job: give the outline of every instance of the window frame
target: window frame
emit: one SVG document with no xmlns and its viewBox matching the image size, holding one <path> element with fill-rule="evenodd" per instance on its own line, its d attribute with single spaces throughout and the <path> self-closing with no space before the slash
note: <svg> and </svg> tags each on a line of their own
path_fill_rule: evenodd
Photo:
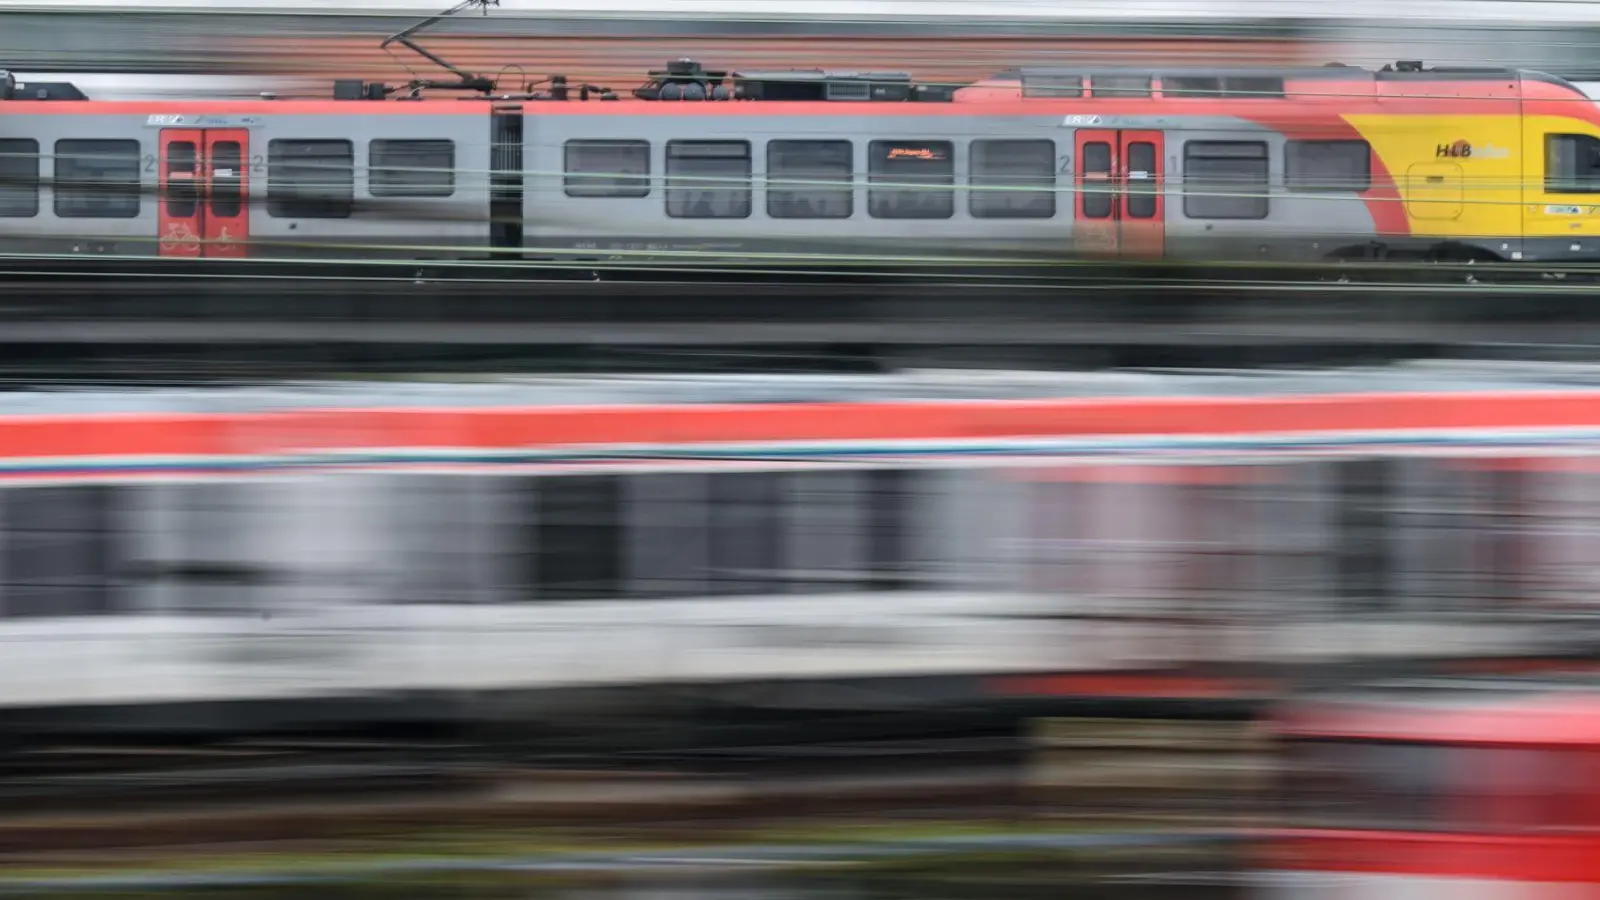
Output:
<svg viewBox="0 0 1600 900">
<path fill-rule="evenodd" d="M 1600 138 L 1586 134 L 1566 132 L 1549 132 L 1544 135 L 1544 192 L 1548 194 L 1565 195 L 1581 195 L 1600 194 L 1600 164 L 1591 167 L 1588 174 L 1580 176 L 1575 174 L 1566 185 L 1561 184 L 1561 177 L 1555 171 L 1557 167 L 1553 165 L 1552 154 L 1558 141 L 1565 139 L 1585 142 L 1594 148 L 1596 156 L 1600 158 Z"/>
<path fill-rule="evenodd" d="M 947 139 L 890 139 L 870 141 L 868 149 L 867 186 L 869 217 L 876 219 L 901 220 L 946 220 L 954 217 L 956 188 L 955 183 L 956 161 L 955 142 Z M 944 161 L 948 171 L 938 177 L 945 180 L 933 183 L 937 189 L 927 192 L 942 199 L 943 215 L 889 215 L 878 206 L 887 199 L 879 195 L 900 195 L 914 192 L 902 187 L 879 187 L 886 178 L 892 186 L 897 176 L 890 176 L 879 169 L 888 162 L 888 153 L 897 146 L 923 149 L 944 148 L 946 155 Z"/>
<path fill-rule="evenodd" d="M 391 198 L 447 198 L 456 194 L 456 177 L 457 149 L 455 141 L 446 138 L 408 139 L 374 138 L 368 143 L 368 194 L 374 197 Z M 448 148 L 449 167 L 445 169 L 379 164 L 379 154 L 402 148 L 401 153 L 421 151 L 425 147 L 437 149 Z M 445 178 L 438 183 L 418 185 L 414 184 L 391 184 L 386 180 L 393 175 L 379 175 L 394 172 L 418 174 L 443 172 Z"/>
<path fill-rule="evenodd" d="M 1186 219 L 1226 221 L 1260 221 L 1270 217 L 1271 168 L 1270 147 L 1265 140 L 1193 140 L 1185 142 L 1183 156 L 1183 212 Z M 1263 169 L 1260 179 L 1254 184 L 1261 189 L 1260 197 L 1250 197 L 1260 202 L 1260 213 L 1255 215 L 1211 215 L 1192 211 L 1193 201 L 1214 199 L 1203 193 L 1191 193 L 1191 187 L 1198 185 L 1216 184 L 1216 180 L 1204 175 L 1197 181 L 1191 171 L 1195 159 L 1206 160 L 1220 160 L 1227 159 L 1259 161 Z M 1222 146 L 1259 148 L 1260 156 L 1227 155 L 1207 156 L 1195 153 L 1197 150 Z"/>
<path fill-rule="evenodd" d="M 53 212 L 57 218 L 72 219 L 137 219 L 143 211 L 143 170 L 142 143 L 139 139 L 103 138 L 61 138 L 53 146 L 53 176 L 52 180 Z M 63 161 L 86 155 L 85 151 L 68 151 L 65 146 L 81 144 L 116 145 L 124 149 L 131 148 L 132 180 L 102 183 L 124 189 L 119 194 L 130 194 L 132 202 L 125 211 L 110 213 L 99 211 L 89 214 L 62 209 L 63 197 L 86 197 L 88 191 L 103 190 L 100 182 L 89 182 L 87 188 L 80 183 L 76 174 L 70 180 L 62 177 Z M 100 194 L 99 202 L 104 203 L 107 194 Z M 89 156 L 100 153 L 94 150 Z M 114 199 L 118 194 L 111 194 Z"/>
<path fill-rule="evenodd" d="M 649 197 L 652 191 L 652 147 L 650 141 L 634 139 L 570 139 L 563 144 L 563 192 L 566 197 L 585 199 L 640 199 Z M 590 148 L 617 148 L 642 151 L 644 166 L 643 175 L 627 175 L 587 172 L 574 168 L 574 152 Z M 586 185 L 580 182 L 586 177 L 595 177 L 602 174 L 615 178 L 639 179 L 640 184 L 630 187 L 590 183 Z"/>
<path fill-rule="evenodd" d="M 754 158 L 752 142 L 741 139 L 677 139 L 668 141 L 665 148 L 665 172 L 666 184 L 663 207 L 668 217 L 678 219 L 747 219 L 753 215 L 754 207 Z M 700 187 L 699 191 L 727 191 L 734 195 L 742 208 L 742 212 L 731 214 L 696 215 L 688 213 L 682 205 L 690 202 L 682 193 L 697 189 L 675 183 L 675 179 L 709 179 L 707 175 L 683 175 L 674 173 L 674 160 L 700 160 L 704 159 L 742 160 L 744 164 L 743 185 L 739 185 L 737 176 L 727 179 L 732 183 L 728 186 Z M 692 147 L 707 148 L 717 146 L 743 149 L 743 156 L 686 155 L 678 156 L 678 152 Z"/>
<path fill-rule="evenodd" d="M 1057 217 L 1060 205 L 1057 199 L 1059 179 L 1058 146 L 1054 140 L 1046 138 L 1025 138 L 1021 139 L 981 139 L 971 141 L 968 150 L 968 215 L 980 219 L 1050 219 Z M 980 175 L 980 160 L 990 145 L 1044 145 L 1048 147 L 1048 175 L 1024 176 L 1009 176 L 1015 178 L 1038 178 L 1041 184 L 1048 178 L 1048 185 L 1036 188 L 1018 187 L 1018 194 L 1045 194 L 1049 201 L 1048 210 L 1041 213 L 1028 210 L 987 210 L 982 205 L 982 201 L 995 195 L 980 188 L 989 186 L 985 182 L 1006 176 Z"/>
<path fill-rule="evenodd" d="M 341 220 L 351 218 L 355 211 L 355 164 L 354 141 L 343 138 L 273 138 L 268 141 L 267 154 L 266 204 L 268 217 L 279 219 Z M 348 152 L 348 182 L 340 187 L 348 188 L 348 195 L 331 198 L 313 198 L 308 202 L 327 203 L 342 203 L 342 208 L 335 214 L 309 214 L 302 211 L 287 212 L 285 205 L 309 201 L 297 193 L 287 196 L 273 194 L 286 188 L 294 189 L 300 186 L 295 182 L 282 183 L 273 171 L 280 165 L 297 165 L 297 160 L 274 160 L 274 150 L 280 147 L 311 144 L 322 145 L 343 145 Z"/>
<path fill-rule="evenodd" d="M 853 141 L 834 139 L 773 139 L 766 144 L 766 192 L 765 204 L 767 217 L 775 219 L 822 220 L 839 220 L 853 217 L 855 210 L 855 146 Z M 775 151 L 782 145 L 798 145 L 802 144 L 842 147 L 846 150 L 846 168 L 843 181 L 833 182 L 820 180 L 791 187 L 774 187 L 774 174 L 777 169 Z M 775 203 L 793 203 L 800 198 L 792 196 L 786 202 L 775 196 L 784 194 L 799 195 L 806 192 L 842 194 L 845 201 L 845 208 L 842 214 L 821 214 L 803 215 L 777 209 Z"/>
<path fill-rule="evenodd" d="M 5 197 L 0 193 L 0 218 L 34 218 L 40 214 L 42 173 L 41 144 L 36 138 L 6 138 L 0 140 L 0 177 L 4 177 L 3 172 L 6 163 L 16 159 L 32 158 L 31 184 L 26 175 L 19 175 L 19 183 L 15 185 L 0 185 L 0 192 L 13 188 L 17 190 L 20 198 L 25 190 L 32 202 L 27 206 L 29 212 L 10 212 L 9 209 L 22 209 L 22 204 L 8 206 Z M 31 145 L 32 150 L 20 151 L 7 149 L 7 145 Z"/>
<path fill-rule="evenodd" d="M 1287 140 L 1284 147 L 1284 181 L 1286 190 L 1293 193 L 1364 193 L 1372 188 L 1372 149 L 1369 141 L 1357 139 L 1304 140 Z M 1336 186 L 1325 180 L 1313 180 L 1296 171 L 1297 166 L 1295 148 L 1310 145 L 1324 146 L 1345 145 L 1359 145 L 1365 150 L 1364 165 L 1362 172 L 1363 180 L 1358 185 Z"/>
</svg>

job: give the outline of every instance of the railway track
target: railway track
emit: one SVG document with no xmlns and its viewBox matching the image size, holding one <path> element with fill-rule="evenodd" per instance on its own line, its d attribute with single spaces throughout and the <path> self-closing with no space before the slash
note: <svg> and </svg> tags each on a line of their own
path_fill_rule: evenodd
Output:
<svg viewBox="0 0 1600 900">
<path fill-rule="evenodd" d="M 0 783 L 0 857 L 79 850 L 307 840 L 396 828 L 610 824 L 636 829 L 677 828 L 690 820 L 714 829 L 717 822 L 790 819 L 847 812 L 992 814 L 1018 807 L 1020 743 L 1004 738 L 935 738 L 870 742 L 839 741 L 807 747 L 780 744 L 723 748 L 702 753 L 681 751 L 515 760 L 470 747 L 396 744 L 388 747 L 275 749 L 249 746 L 175 751 L 103 748 L 66 752 L 60 749 L 12 758 Z"/>
</svg>

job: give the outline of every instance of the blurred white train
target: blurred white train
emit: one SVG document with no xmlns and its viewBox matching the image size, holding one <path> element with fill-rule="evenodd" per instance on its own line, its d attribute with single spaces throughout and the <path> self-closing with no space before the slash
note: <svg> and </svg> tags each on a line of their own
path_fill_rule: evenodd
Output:
<svg viewBox="0 0 1600 900">
<path fill-rule="evenodd" d="M 105 729 L 261 730 L 500 721 L 527 724 L 667 710 L 678 700 L 790 710 L 908 710 L 993 701 L 995 680 L 1006 676 L 1181 671 L 1367 659 L 1454 658 L 1546 652 L 1575 634 L 1535 615 L 1586 613 L 1600 592 L 1600 456 L 1548 454 L 1537 465 L 1470 450 L 1098 460 L 961 458 L 884 460 L 669 462 L 468 469 L 17 481 L 0 487 L 0 728 L 16 734 Z"/>
</svg>

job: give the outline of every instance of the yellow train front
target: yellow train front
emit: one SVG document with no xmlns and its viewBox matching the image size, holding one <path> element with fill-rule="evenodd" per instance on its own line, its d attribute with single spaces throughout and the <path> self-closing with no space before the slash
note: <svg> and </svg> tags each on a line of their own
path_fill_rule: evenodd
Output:
<svg viewBox="0 0 1600 900">
<path fill-rule="evenodd" d="M 1439 69 L 1405 62 L 1374 71 L 1338 65 L 1305 69 L 1021 69 L 970 85 L 927 85 L 899 73 L 715 71 L 681 60 L 631 93 L 583 87 L 497 93 L 467 101 L 408 102 L 361 84 L 321 101 L 106 102 L 12 85 L 0 110 L 0 246 L 12 252 L 237 258 L 349 257 L 578 259 L 837 263 L 1111 259 L 1223 262 L 1418 259 L 1561 263 L 1600 260 L 1600 108 L 1575 85 L 1542 73 L 1496 69 Z"/>
</svg>

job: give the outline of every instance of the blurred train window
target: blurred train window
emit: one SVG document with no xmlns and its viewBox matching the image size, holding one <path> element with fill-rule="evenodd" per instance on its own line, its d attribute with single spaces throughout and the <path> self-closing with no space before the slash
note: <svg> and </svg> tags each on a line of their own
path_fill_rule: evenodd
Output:
<svg viewBox="0 0 1600 900">
<path fill-rule="evenodd" d="M 869 572 L 866 589 L 881 591 L 913 590 L 920 586 L 916 571 L 920 491 L 926 489 L 925 480 L 916 472 L 900 469 L 882 469 L 865 472 L 867 529 L 865 555 Z"/>
<path fill-rule="evenodd" d="M 710 514 L 707 503 L 709 475 L 681 471 L 642 473 L 626 478 L 628 597 L 637 598 L 695 597 L 707 594 Z"/>
<path fill-rule="evenodd" d="M 913 141 L 872 141 L 869 151 L 869 213 L 874 218 L 909 219 L 936 219 L 953 217 L 954 207 L 954 174 L 953 143 L 946 141 Z"/>
<path fill-rule="evenodd" d="M 1394 505 L 1395 493 L 1398 489 L 1394 459 L 1355 459 L 1334 462 L 1334 525 L 1337 530 L 1331 552 L 1336 568 L 1337 592 L 1348 612 L 1370 612 L 1388 608 L 1394 599 L 1394 584 L 1397 574 L 1395 557 L 1402 545 Z"/>
<path fill-rule="evenodd" d="M 783 472 L 740 472 L 711 475 L 708 496 L 710 525 L 708 594 L 717 595 L 779 594 L 787 592 L 788 577 L 784 570 L 785 520 L 782 500 Z"/>
<path fill-rule="evenodd" d="M 268 215 L 278 218 L 348 218 L 353 212 L 354 177 L 353 142 L 346 140 L 309 140 L 273 139 L 268 144 Z"/>
<path fill-rule="evenodd" d="M 1090 85 L 1093 95 L 1100 98 L 1120 97 L 1129 98 L 1138 97 L 1147 98 L 1152 96 L 1152 77 L 1147 75 L 1093 75 Z"/>
<path fill-rule="evenodd" d="M 532 520 L 536 538 L 531 582 L 536 600 L 572 600 L 611 599 L 619 596 L 623 564 L 621 499 L 622 493 L 618 476 L 554 476 L 531 480 Z"/>
<path fill-rule="evenodd" d="M 19 488 L 5 491 L 2 502 L 4 546 L 0 607 L 6 617 L 52 617 L 106 613 L 113 611 L 111 587 L 116 529 L 113 524 L 112 502 L 114 487 L 102 485 Z"/>
<path fill-rule="evenodd" d="M 39 143 L 31 139 L 0 139 L 0 217 L 32 217 L 37 215 L 39 210 L 39 182 L 40 176 Z"/>
<path fill-rule="evenodd" d="M 1242 98 L 1282 98 L 1285 93 L 1285 83 L 1282 78 L 1267 76 L 1230 76 L 1223 79 L 1222 87 L 1224 96 Z"/>
<path fill-rule="evenodd" d="M 1195 97 L 1215 99 L 1222 95 L 1222 79 L 1218 77 L 1166 76 L 1162 78 L 1162 89 L 1164 97 Z"/>
<path fill-rule="evenodd" d="M 1371 184 L 1371 147 L 1365 140 L 1292 140 L 1287 142 L 1285 149 L 1285 182 L 1288 190 L 1299 192 L 1357 192 L 1369 190 Z"/>
<path fill-rule="evenodd" d="M 1551 134 L 1546 136 L 1546 191 L 1550 193 L 1600 193 L 1600 140 L 1588 135 L 1568 134 Z"/>
<path fill-rule="evenodd" d="M 212 148 L 211 169 L 211 211 L 215 216 L 231 218 L 241 215 L 243 207 L 243 176 L 246 170 L 242 144 L 234 139 L 215 142 Z"/>
<path fill-rule="evenodd" d="M 564 188 L 566 196 L 596 198 L 642 198 L 650 194 L 650 144 L 646 141 L 620 140 L 571 140 L 564 147 Z"/>
<path fill-rule="evenodd" d="M 369 149 L 369 191 L 376 197 L 448 197 L 455 193 L 455 143 L 450 140 L 372 140 Z"/>
<path fill-rule="evenodd" d="M 746 141 L 669 141 L 666 150 L 666 213 L 673 218 L 746 218 L 752 214 L 752 194 L 750 180 L 752 172 L 751 144 Z"/>
<path fill-rule="evenodd" d="M 1061 74 L 1023 71 L 1021 78 L 1021 95 L 1025 98 L 1040 98 L 1044 99 L 1065 98 L 1081 98 L 1084 93 L 1084 77 L 1078 74 Z"/>
<path fill-rule="evenodd" d="M 1184 169 L 1184 212 L 1186 217 L 1200 219 L 1262 219 L 1268 215 L 1269 165 L 1267 144 L 1263 142 L 1190 141 L 1185 146 Z"/>
<path fill-rule="evenodd" d="M 136 140 L 85 140 L 57 140 L 55 147 L 55 213 L 61 218 L 130 218 L 139 216 L 141 203 L 140 188 L 140 143 Z"/>
<path fill-rule="evenodd" d="M 848 141 L 773 140 L 767 144 L 767 212 L 772 218 L 849 218 L 853 213 L 853 145 Z"/>
<path fill-rule="evenodd" d="M 1056 147 L 1052 140 L 978 140 L 971 143 L 969 208 L 972 216 L 980 218 L 1050 218 L 1056 214 Z"/>
</svg>

